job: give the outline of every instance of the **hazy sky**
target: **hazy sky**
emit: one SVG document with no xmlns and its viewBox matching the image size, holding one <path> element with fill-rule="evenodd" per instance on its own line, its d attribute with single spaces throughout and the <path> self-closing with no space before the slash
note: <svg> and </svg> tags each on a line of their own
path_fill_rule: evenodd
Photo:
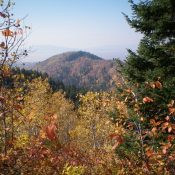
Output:
<svg viewBox="0 0 175 175">
<path fill-rule="evenodd" d="M 126 52 L 126 48 L 130 48 L 134 49 L 136 48 L 141 37 L 140 35 L 134 32 L 134 29 L 131 29 L 125 20 L 121 12 L 131 15 L 130 7 L 127 0 L 15 0 L 16 4 L 15 9 L 14 7 L 16 17 L 22 17 L 28 15 L 27 19 L 24 22 L 32 27 L 32 32 L 30 36 L 27 41 L 29 45 L 49 45 L 65 47 L 97 52 L 106 52 L 106 54 L 111 52 L 111 57 L 116 54 L 116 57 L 122 57 Z"/>
</svg>

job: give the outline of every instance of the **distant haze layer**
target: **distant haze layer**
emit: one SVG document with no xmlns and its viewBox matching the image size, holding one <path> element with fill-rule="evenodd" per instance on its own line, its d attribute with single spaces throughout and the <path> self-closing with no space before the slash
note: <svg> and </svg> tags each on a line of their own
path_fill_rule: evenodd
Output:
<svg viewBox="0 0 175 175">
<path fill-rule="evenodd" d="M 70 48 L 62 47 L 51 45 L 37 45 L 29 47 L 29 55 L 25 58 L 19 61 L 24 62 L 37 62 L 45 60 L 50 57 L 54 55 L 69 51 L 78 51 L 82 49 L 80 48 Z M 103 47 L 86 48 L 85 51 L 93 53 L 107 60 L 115 58 L 119 58 L 122 60 L 124 60 L 126 58 L 127 54 L 127 48 L 121 48 L 121 46 L 101 46 Z M 133 46 L 128 47 L 134 49 L 135 51 L 137 46 L 133 45 Z"/>
</svg>

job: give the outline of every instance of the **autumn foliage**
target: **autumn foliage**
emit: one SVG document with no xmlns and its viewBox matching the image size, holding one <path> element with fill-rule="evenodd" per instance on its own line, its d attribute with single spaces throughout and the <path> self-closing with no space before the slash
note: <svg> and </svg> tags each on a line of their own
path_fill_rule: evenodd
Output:
<svg viewBox="0 0 175 175">
<path fill-rule="evenodd" d="M 171 60 L 173 57 L 174 51 L 169 52 L 168 46 L 174 43 L 165 43 L 163 33 L 161 36 L 157 35 L 158 30 L 152 33 L 144 34 L 149 36 L 151 41 L 163 36 L 163 41 L 157 43 L 162 51 L 156 56 L 157 50 L 151 55 L 144 57 L 151 52 L 147 52 L 149 46 L 148 40 L 144 39 L 141 43 L 137 55 L 130 51 L 130 55 L 127 61 L 120 65 L 123 78 L 121 83 L 117 83 L 115 91 L 97 92 L 90 91 L 83 95 L 77 93 L 78 104 L 74 104 L 70 99 L 66 98 L 65 92 L 61 91 L 53 91 L 46 77 L 28 78 L 23 74 L 15 72 L 13 65 L 20 57 L 28 54 L 26 49 L 22 49 L 21 45 L 26 38 L 29 27 L 21 25 L 21 19 L 16 19 L 10 13 L 14 4 L 10 1 L 6 2 L 0 1 L 3 9 L 0 13 L 0 19 L 4 25 L 0 26 L 1 35 L 0 50 L 0 124 L 0 174 L 4 175 L 9 174 L 26 174 L 49 175 L 53 174 L 68 175 L 125 175 L 146 174 L 151 175 L 160 174 L 175 175 L 175 109 L 174 72 L 171 72 L 173 61 L 167 63 L 167 67 L 170 66 L 170 72 L 159 66 L 162 62 L 158 59 L 163 55 L 169 53 Z M 145 18 L 145 9 L 149 4 L 142 3 L 138 6 L 131 1 L 130 2 L 134 10 L 143 9 L 144 13 L 137 13 Z M 152 66 L 150 72 L 149 67 L 143 68 L 145 61 L 151 57 L 147 64 L 153 60 Z M 160 8 L 160 1 L 154 0 L 150 7 Z M 139 27 L 135 22 L 145 22 L 138 19 L 133 21 L 127 18 L 134 27 Z M 145 24 L 141 23 L 140 27 L 140 31 L 149 30 Z M 170 7 L 170 1 L 165 0 Z M 170 81 L 169 72 L 172 77 L 172 81 Z M 166 47 L 162 47 L 164 43 Z"/>
</svg>

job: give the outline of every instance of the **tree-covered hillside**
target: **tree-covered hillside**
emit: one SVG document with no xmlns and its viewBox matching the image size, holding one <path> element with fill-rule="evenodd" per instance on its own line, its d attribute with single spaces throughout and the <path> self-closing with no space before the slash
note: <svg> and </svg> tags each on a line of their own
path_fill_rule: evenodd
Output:
<svg viewBox="0 0 175 175">
<path fill-rule="evenodd" d="M 116 70 L 116 66 L 113 61 L 109 60 L 105 60 L 99 57 L 89 53 L 87 52 L 79 51 L 77 52 L 69 52 L 58 55 L 56 55 L 42 62 L 37 63 L 33 68 L 35 70 L 41 71 L 42 73 L 46 72 L 52 79 L 61 81 L 66 85 L 72 85 L 77 87 L 78 88 L 85 88 L 91 90 L 105 90 L 110 89 L 115 87 L 116 82 L 120 82 L 121 81 L 120 76 L 117 72 Z"/>
</svg>

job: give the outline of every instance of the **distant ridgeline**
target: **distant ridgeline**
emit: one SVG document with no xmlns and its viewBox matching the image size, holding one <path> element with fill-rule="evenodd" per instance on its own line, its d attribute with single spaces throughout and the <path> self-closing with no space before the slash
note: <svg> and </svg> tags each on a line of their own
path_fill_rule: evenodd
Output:
<svg viewBox="0 0 175 175">
<path fill-rule="evenodd" d="M 31 69 L 36 70 L 43 73 L 47 73 L 49 77 L 53 79 L 54 81 L 63 82 L 64 85 L 67 86 L 71 87 L 75 86 L 78 88 L 84 88 L 88 90 L 96 91 L 103 90 L 110 90 L 114 87 L 117 82 L 120 82 L 120 76 L 118 72 L 117 74 L 116 67 L 116 66 L 112 60 L 105 60 L 97 56 L 90 53 L 81 51 L 76 51 L 78 52 L 67 52 L 62 54 L 56 55 L 44 61 L 34 64 L 26 66 L 27 69 Z"/>
</svg>

